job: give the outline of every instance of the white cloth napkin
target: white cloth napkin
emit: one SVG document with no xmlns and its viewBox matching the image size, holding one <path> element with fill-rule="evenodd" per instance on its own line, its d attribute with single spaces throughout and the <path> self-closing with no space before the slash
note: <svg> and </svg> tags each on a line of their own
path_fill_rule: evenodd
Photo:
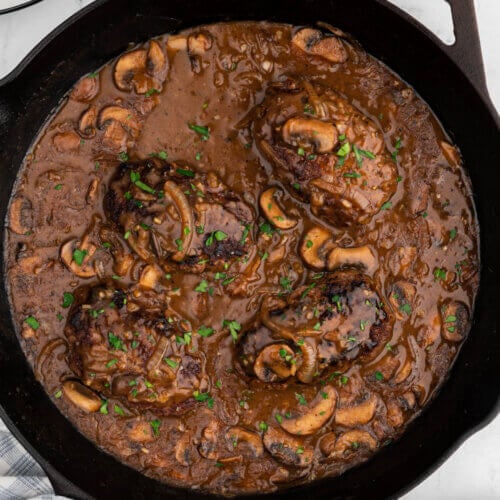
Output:
<svg viewBox="0 0 500 500">
<path fill-rule="evenodd" d="M 2 420 L 0 420 L 0 500 L 18 500 L 22 499 L 51 500 L 62 499 L 66 498 L 55 495 L 51 484 L 49 480 L 42 469 L 8 430 Z"/>
</svg>

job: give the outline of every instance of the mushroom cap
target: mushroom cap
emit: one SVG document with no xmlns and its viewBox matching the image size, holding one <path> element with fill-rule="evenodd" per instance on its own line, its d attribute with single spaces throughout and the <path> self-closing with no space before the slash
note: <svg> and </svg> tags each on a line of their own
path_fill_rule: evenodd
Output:
<svg viewBox="0 0 500 500">
<path fill-rule="evenodd" d="M 267 346 L 259 353 L 255 361 L 253 369 L 257 377 L 264 382 L 276 382 L 284 380 L 296 373 L 296 364 L 289 362 L 294 359 L 295 353 L 286 343 L 275 343 Z"/>
<path fill-rule="evenodd" d="M 77 381 L 73 380 L 67 380 L 62 384 L 63 391 L 68 400 L 81 409 L 89 413 L 98 411 L 102 405 L 102 401 L 100 397 L 88 387 Z"/>
<path fill-rule="evenodd" d="M 308 435 L 313 434 L 320 430 L 328 421 L 332 416 L 335 410 L 337 401 L 337 392 L 330 386 L 325 386 L 315 397 L 308 408 L 306 413 L 291 418 L 283 419 L 280 425 L 284 429 L 291 434 L 298 435 Z"/>
</svg>

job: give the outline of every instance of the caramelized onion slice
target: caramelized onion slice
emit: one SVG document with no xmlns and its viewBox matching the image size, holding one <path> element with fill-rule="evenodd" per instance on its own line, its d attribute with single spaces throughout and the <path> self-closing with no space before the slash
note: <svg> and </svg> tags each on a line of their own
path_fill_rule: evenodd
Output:
<svg viewBox="0 0 500 500">
<path fill-rule="evenodd" d="M 194 217 L 193 212 L 185 195 L 181 189 L 172 181 L 167 181 L 164 185 L 164 192 L 170 196 L 178 208 L 182 223 L 182 227 L 180 239 L 181 243 L 178 247 L 178 251 L 173 254 L 172 259 L 178 262 L 182 261 L 190 250 L 194 232 Z"/>
</svg>

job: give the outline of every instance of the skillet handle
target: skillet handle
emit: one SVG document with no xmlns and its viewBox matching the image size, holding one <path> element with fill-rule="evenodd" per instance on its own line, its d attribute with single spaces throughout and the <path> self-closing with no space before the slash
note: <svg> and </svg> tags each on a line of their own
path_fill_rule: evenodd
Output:
<svg viewBox="0 0 500 500">
<path fill-rule="evenodd" d="M 491 102 L 487 87 L 479 34 L 474 4 L 474 0 L 446 0 L 450 6 L 453 20 L 455 37 L 456 41 L 453 45 L 447 45 L 440 41 L 440 44 L 442 48 L 462 71 L 481 95 L 487 102 Z"/>
</svg>

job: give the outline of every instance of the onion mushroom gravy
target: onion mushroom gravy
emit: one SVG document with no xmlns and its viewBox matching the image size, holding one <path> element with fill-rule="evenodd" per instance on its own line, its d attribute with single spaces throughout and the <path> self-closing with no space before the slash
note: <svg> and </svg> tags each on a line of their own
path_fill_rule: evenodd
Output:
<svg viewBox="0 0 500 500">
<path fill-rule="evenodd" d="M 13 193 L 8 220 L 6 278 L 23 348 L 38 378 L 63 413 L 93 442 L 124 462 L 150 476 L 169 483 L 224 495 L 261 492 L 340 473 L 364 460 L 400 434 L 436 393 L 468 332 L 478 280 L 478 231 L 469 182 L 457 151 L 425 103 L 409 86 L 337 29 L 298 28 L 265 22 L 215 24 L 160 37 L 134 48 L 78 82 L 43 128 L 26 160 Z"/>
</svg>

